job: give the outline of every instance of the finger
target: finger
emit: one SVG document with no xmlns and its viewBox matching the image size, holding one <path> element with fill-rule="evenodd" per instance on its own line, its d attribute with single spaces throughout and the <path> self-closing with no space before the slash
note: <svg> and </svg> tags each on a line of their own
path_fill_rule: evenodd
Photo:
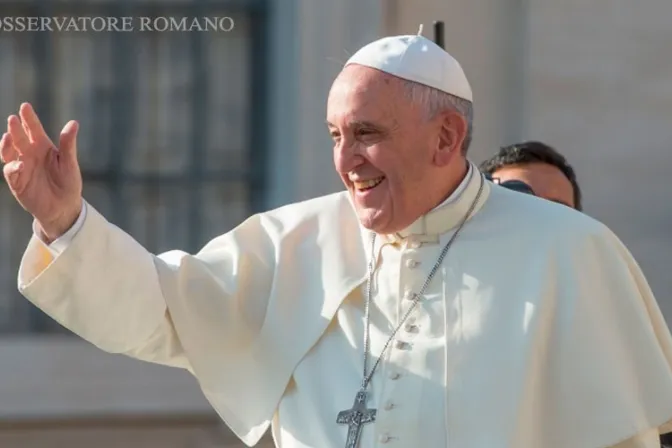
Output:
<svg viewBox="0 0 672 448">
<path fill-rule="evenodd" d="M 26 122 L 22 120 L 22 126 L 26 134 L 31 142 L 35 142 L 34 141 L 31 135 L 30 131 Z"/>
<path fill-rule="evenodd" d="M 77 150 L 76 139 L 79 127 L 78 122 L 72 120 L 66 124 L 61 132 L 59 142 L 59 151 L 63 157 L 65 157 L 71 160 L 76 160 L 77 154 Z"/>
<path fill-rule="evenodd" d="M 2 138 L 0 141 L 0 160 L 4 163 L 8 163 L 18 159 L 19 154 L 14 148 L 12 140 L 10 134 L 4 133 Z"/>
<path fill-rule="evenodd" d="M 51 147 L 53 144 L 44 129 L 42 124 L 32 106 L 30 103 L 21 103 L 19 114 L 20 115 L 24 129 L 31 140 L 35 143 Z"/>
<path fill-rule="evenodd" d="M 24 154 L 26 152 L 30 150 L 30 142 L 22 125 L 20 119 L 15 115 L 11 115 L 8 120 L 8 129 L 11 137 L 14 143 L 14 147 L 20 154 Z"/>
</svg>

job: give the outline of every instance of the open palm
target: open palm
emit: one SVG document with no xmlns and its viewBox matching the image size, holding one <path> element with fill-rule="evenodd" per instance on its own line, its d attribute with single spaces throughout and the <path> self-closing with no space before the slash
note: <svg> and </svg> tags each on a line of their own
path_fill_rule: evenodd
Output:
<svg viewBox="0 0 672 448">
<path fill-rule="evenodd" d="M 5 164 L 3 174 L 12 193 L 24 209 L 34 216 L 46 236 L 53 240 L 66 231 L 74 222 L 79 214 L 81 206 L 82 180 L 76 154 L 76 139 L 78 124 L 74 121 L 68 122 L 61 133 L 58 149 L 53 143 L 46 133 L 38 117 L 30 104 L 25 103 L 20 106 L 19 116 L 13 115 L 8 118 L 8 129 L 0 142 L 0 157 Z"/>
</svg>

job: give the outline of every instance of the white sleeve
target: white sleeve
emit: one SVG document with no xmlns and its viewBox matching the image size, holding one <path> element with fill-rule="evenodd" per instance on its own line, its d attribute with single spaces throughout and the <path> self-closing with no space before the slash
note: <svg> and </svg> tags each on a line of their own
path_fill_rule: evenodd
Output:
<svg viewBox="0 0 672 448">
<path fill-rule="evenodd" d="M 68 248 L 57 256 L 35 234 L 30 240 L 22 258 L 17 281 L 21 294 L 61 325 L 104 351 L 126 355 L 145 361 L 197 371 L 200 384 L 213 387 L 220 382 L 232 356 L 236 356 L 256 339 L 263 323 L 274 280 L 274 245 L 259 243 L 269 241 L 259 219 L 252 219 L 212 241 L 194 255 L 175 250 L 156 255 L 148 251 L 128 234 L 105 219 L 90 203 L 78 231 L 77 224 L 57 241 Z"/>
<path fill-rule="evenodd" d="M 82 227 L 86 217 L 87 208 L 86 207 L 86 201 L 82 201 L 82 207 L 78 218 L 71 228 L 60 237 L 53 241 L 51 244 L 47 244 L 42 238 L 35 221 L 33 223 L 33 232 L 36 237 L 45 244 L 53 256 L 58 256 L 65 250 Z"/>
</svg>

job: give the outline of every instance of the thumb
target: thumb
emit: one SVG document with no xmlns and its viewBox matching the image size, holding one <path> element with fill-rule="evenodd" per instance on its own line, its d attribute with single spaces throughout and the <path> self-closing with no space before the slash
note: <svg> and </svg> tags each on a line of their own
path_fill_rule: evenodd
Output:
<svg viewBox="0 0 672 448">
<path fill-rule="evenodd" d="M 11 191 L 15 194 L 22 191 L 24 187 L 21 174 L 24 169 L 24 162 L 16 160 L 8 163 L 3 168 L 3 173 L 7 183 Z M 25 180 L 25 176 L 23 176 L 23 180 Z"/>
<path fill-rule="evenodd" d="M 5 178 L 11 186 L 13 180 L 17 177 L 22 170 L 23 170 L 24 166 L 23 162 L 16 160 L 18 161 L 13 161 L 6 164 L 3 168 L 3 173 Z"/>
<path fill-rule="evenodd" d="M 78 131 L 79 126 L 77 122 L 73 120 L 68 122 L 64 127 L 60 134 L 59 147 L 59 152 L 65 157 L 72 160 L 76 160 L 77 154 L 77 150 L 76 139 Z"/>
</svg>

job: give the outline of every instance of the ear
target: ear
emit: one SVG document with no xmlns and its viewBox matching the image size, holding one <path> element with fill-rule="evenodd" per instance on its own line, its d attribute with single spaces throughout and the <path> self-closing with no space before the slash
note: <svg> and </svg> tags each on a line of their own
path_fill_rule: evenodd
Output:
<svg viewBox="0 0 672 448">
<path fill-rule="evenodd" d="M 452 161 L 454 157 L 459 155 L 462 149 L 463 142 L 466 137 L 468 128 L 468 123 L 462 115 L 456 112 L 450 111 L 442 114 L 436 118 L 440 121 L 436 124 L 440 126 L 434 159 L 434 163 L 438 166 L 446 166 Z"/>
</svg>

